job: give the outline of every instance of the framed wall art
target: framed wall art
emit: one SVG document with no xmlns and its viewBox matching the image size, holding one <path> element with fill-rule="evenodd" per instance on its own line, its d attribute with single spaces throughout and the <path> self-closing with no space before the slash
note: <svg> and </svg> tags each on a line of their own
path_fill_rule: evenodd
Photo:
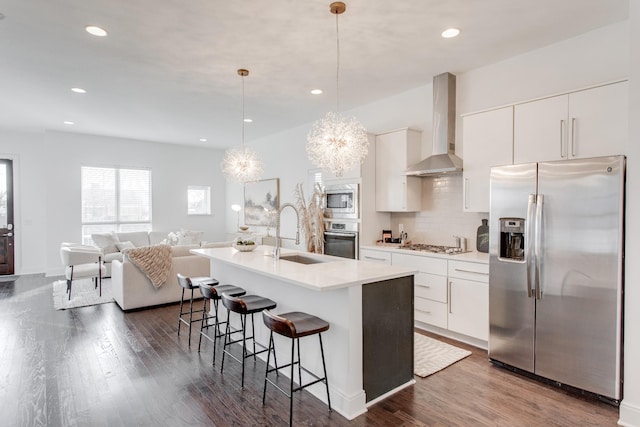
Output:
<svg viewBox="0 0 640 427">
<path fill-rule="evenodd" d="M 279 178 L 263 180 L 244 184 L 244 221 L 245 225 L 273 227 L 273 223 L 276 213 L 279 208 Z"/>
</svg>

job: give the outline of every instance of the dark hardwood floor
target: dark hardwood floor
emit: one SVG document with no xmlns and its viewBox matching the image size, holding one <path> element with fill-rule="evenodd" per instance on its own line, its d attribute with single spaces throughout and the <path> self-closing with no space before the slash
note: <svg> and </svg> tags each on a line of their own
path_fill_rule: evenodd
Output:
<svg viewBox="0 0 640 427">
<path fill-rule="evenodd" d="M 178 307 L 174 305 L 124 314 L 115 303 L 61 311 L 53 310 L 51 278 L 34 275 L 21 277 L 14 282 L 0 282 L 0 426 L 259 426 L 286 425 L 288 421 L 288 403 L 286 397 L 273 390 L 267 396 L 267 405 L 263 406 L 261 400 L 264 362 L 248 363 L 245 390 L 239 388 L 239 364 L 226 362 L 224 375 L 219 372 L 219 358 L 215 369 L 211 366 L 212 344 L 207 342 L 201 354 L 197 353 L 197 343 L 188 349 L 186 333 L 176 336 Z M 417 384 L 371 407 L 367 413 L 350 422 L 337 413 L 329 413 L 325 405 L 306 392 L 297 394 L 294 405 L 294 425 L 326 426 L 616 426 L 619 410 L 613 406 L 576 396 L 493 366 L 487 360 L 486 352 L 458 343 L 454 344 L 474 351 L 470 357 L 425 379 L 417 378 Z"/>
</svg>

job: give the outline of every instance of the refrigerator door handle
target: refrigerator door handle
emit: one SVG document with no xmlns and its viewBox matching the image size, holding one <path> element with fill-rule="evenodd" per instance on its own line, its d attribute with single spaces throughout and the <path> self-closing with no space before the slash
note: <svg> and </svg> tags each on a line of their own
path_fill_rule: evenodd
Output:
<svg viewBox="0 0 640 427">
<path fill-rule="evenodd" d="M 526 250 L 525 254 L 526 262 L 526 271 L 527 293 L 528 297 L 530 298 L 534 296 L 532 281 L 532 263 L 534 259 L 533 250 L 534 222 L 535 198 L 536 198 L 535 194 L 530 194 L 528 200 L 528 205 L 526 222 L 527 226 L 525 241 L 526 243 Z"/>
<path fill-rule="evenodd" d="M 535 284 L 536 300 L 542 300 L 542 294 L 540 272 L 541 246 L 542 246 L 542 213 L 544 197 L 542 194 L 538 194 L 536 200 L 536 208 L 535 231 L 535 247 L 534 251 L 535 261 Z"/>
</svg>

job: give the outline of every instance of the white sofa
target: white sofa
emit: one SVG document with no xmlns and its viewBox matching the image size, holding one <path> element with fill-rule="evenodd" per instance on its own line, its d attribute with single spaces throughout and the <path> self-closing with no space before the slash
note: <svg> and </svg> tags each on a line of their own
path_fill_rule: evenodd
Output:
<svg viewBox="0 0 640 427">
<path fill-rule="evenodd" d="M 190 254 L 189 250 L 201 247 L 198 245 L 172 246 L 173 257 L 170 272 L 166 283 L 156 289 L 151 282 L 134 264 L 129 261 L 125 255 L 122 261 L 116 260 L 112 261 L 112 290 L 115 301 L 123 310 L 129 310 L 176 302 L 181 298 L 182 288 L 177 282 L 177 272 L 190 277 L 205 276 L 210 276 L 210 263 L 208 259 L 197 255 Z"/>
<path fill-rule="evenodd" d="M 167 241 L 170 237 L 170 233 L 159 231 L 140 231 L 136 232 L 121 232 L 92 234 L 91 237 L 95 246 L 103 250 L 103 261 L 106 268 L 106 274 L 104 277 L 112 277 L 112 262 L 116 260 L 122 262 L 123 258 L 122 250 L 131 247 L 128 242 L 134 247 L 140 247 L 160 244 Z M 200 245 L 201 239 L 203 232 L 182 231 L 175 233 L 171 233 L 177 239 L 170 243 L 180 245 Z"/>
<path fill-rule="evenodd" d="M 190 277 L 211 276 L 209 259 L 196 255 L 190 254 L 190 250 L 202 247 L 209 248 L 231 246 L 231 242 L 216 242 L 202 245 L 189 245 L 175 246 L 171 248 L 173 255 L 171 262 L 171 269 L 166 283 L 156 289 L 142 271 L 126 258 L 126 254 L 122 261 L 114 260 L 112 264 L 111 285 L 114 299 L 121 309 L 128 310 L 176 302 L 180 301 L 182 293 L 182 287 L 178 284 L 177 273 Z"/>
</svg>

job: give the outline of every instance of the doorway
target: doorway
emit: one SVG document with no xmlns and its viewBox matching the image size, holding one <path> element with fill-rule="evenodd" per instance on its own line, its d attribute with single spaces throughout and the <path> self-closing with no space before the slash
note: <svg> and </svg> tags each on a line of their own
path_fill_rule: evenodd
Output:
<svg viewBox="0 0 640 427">
<path fill-rule="evenodd" d="M 13 191 L 13 164 L 12 160 L 6 159 L 0 159 L 0 275 L 14 275 L 14 234 Z"/>
</svg>

